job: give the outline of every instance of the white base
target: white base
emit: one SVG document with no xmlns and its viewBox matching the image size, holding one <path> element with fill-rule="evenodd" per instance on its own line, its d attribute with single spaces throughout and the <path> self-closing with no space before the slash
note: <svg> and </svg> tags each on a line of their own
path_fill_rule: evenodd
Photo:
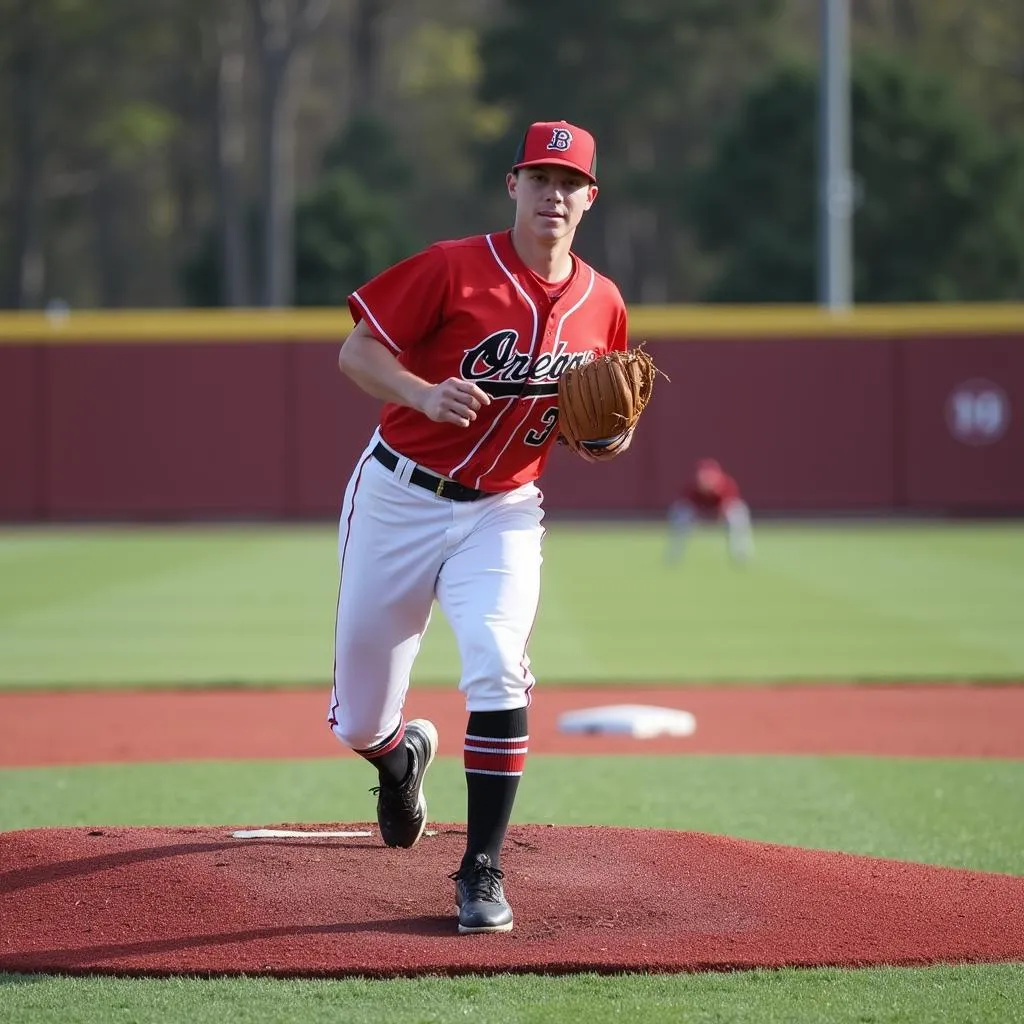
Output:
<svg viewBox="0 0 1024 1024">
<path fill-rule="evenodd" d="M 691 736 L 696 730 L 696 718 L 688 711 L 654 706 L 621 704 L 590 708 L 564 713 L 558 719 L 558 730 L 568 733 L 597 733 L 622 734 L 640 738 L 650 738 L 661 735 L 676 736 Z"/>
</svg>

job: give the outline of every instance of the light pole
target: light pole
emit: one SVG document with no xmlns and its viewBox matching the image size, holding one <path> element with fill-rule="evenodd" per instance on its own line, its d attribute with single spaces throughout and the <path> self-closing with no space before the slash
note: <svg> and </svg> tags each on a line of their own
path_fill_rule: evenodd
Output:
<svg viewBox="0 0 1024 1024">
<path fill-rule="evenodd" d="M 850 161 L 849 13 L 847 0 L 820 0 L 820 58 L 818 136 L 818 293 L 820 305 L 834 312 L 840 312 L 852 306 L 852 230 L 853 182 Z"/>
</svg>

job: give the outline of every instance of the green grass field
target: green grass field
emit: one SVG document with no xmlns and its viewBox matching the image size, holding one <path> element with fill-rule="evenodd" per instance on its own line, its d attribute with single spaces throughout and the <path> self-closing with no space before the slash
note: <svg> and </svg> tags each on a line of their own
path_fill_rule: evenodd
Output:
<svg viewBox="0 0 1024 1024">
<path fill-rule="evenodd" d="M 603 527 L 554 523 L 547 538 L 543 605 L 531 654 L 542 685 L 604 681 L 761 683 L 774 680 L 1024 679 L 1024 525 L 761 525 L 755 562 L 741 570 L 728 562 L 721 535 L 703 530 L 679 567 L 662 565 L 664 535 L 657 525 Z M 335 540 L 332 528 L 0 530 L 0 687 L 320 682 L 329 678 L 336 579 Z M 1011 1022 L 1024 1020 L 1024 964 L 912 970 L 810 970 L 679 976 L 438 978 L 394 981 L 150 980 L 0 976 L 0 1019 L 5 1022 L 236 1021 L 510 1022 L 617 1021 L 634 1017 L 656 1022 Z M 627 757 L 611 759 L 534 756 L 524 778 L 514 820 L 676 828 L 1024 875 L 1024 761 L 800 757 Z M 373 813 L 365 772 L 356 761 L 218 762 L 0 770 L 0 830 L 52 825 L 364 820 Z M 443 757 L 431 774 L 431 808 L 435 820 L 461 820 L 465 812 L 461 764 Z M 425 643 L 416 682 L 453 684 L 457 665 L 448 629 L 437 615 Z M 611 605 L 599 582 L 614 573 L 621 582 L 622 606 Z"/>
<path fill-rule="evenodd" d="M 727 561 L 722 535 L 708 528 L 695 537 L 681 565 L 663 565 L 665 535 L 660 525 L 614 527 L 553 523 L 545 540 L 544 590 L 531 652 L 539 679 L 550 683 L 906 679 L 1024 679 L 1024 525 L 869 525 L 860 527 L 767 525 L 758 528 L 756 560 L 742 569 Z M 333 528 L 216 528 L 198 529 L 0 530 L 0 687 L 99 684 L 306 684 L 330 679 L 337 580 L 336 539 Z M 435 614 L 417 665 L 416 682 L 451 683 L 458 669 L 454 642 L 441 614 Z M 611 580 L 622 598 L 610 597 Z"/>
</svg>

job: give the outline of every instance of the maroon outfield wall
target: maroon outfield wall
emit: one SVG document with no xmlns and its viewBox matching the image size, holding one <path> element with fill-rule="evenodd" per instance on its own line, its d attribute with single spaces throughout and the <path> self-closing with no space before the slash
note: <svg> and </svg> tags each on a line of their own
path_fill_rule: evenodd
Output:
<svg viewBox="0 0 1024 1024">
<path fill-rule="evenodd" d="M 660 513 L 696 457 L 713 454 L 734 470 L 756 511 L 901 511 L 1011 514 L 1024 512 L 1024 314 L 1011 307 L 1011 315 L 950 324 L 929 316 L 877 319 L 861 313 L 840 331 L 823 329 L 820 321 L 768 314 L 750 324 L 707 314 L 676 329 L 671 316 L 645 333 L 649 350 L 671 381 L 659 380 L 631 453 L 612 464 L 592 467 L 558 449 L 542 483 L 550 512 Z M 252 314 L 229 323 L 215 315 L 92 317 L 78 333 L 0 316 L 0 518 L 10 521 L 226 518 L 318 518 L 336 515 L 346 476 L 376 421 L 377 405 L 340 376 L 335 364 L 338 342 L 348 325 L 323 312 L 316 320 L 289 313 L 278 322 Z"/>
</svg>

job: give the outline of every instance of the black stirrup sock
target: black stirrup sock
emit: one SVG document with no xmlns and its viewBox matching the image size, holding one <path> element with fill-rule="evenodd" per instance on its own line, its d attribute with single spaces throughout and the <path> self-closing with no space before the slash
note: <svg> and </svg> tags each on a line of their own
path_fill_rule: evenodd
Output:
<svg viewBox="0 0 1024 1024">
<path fill-rule="evenodd" d="M 410 762 L 408 748 L 405 743 L 405 724 L 404 719 L 392 734 L 374 747 L 354 751 L 377 768 L 381 783 L 386 785 L 397 786 L 405 779 L 410 767 Z"/>
<path fill-rule="evenodd" d="M 503 843 L 512 812 L 518 786 L 524 767 L 528 744 L 528 715 L 525 707 L 508 711 L 470 712 L 464 750 L 464 762 L 467 786 L 467 844 L 463 865 L 469 864 L 477 853 L 487 853 L 494 867 L 498 867 Z"/>
</svg>

